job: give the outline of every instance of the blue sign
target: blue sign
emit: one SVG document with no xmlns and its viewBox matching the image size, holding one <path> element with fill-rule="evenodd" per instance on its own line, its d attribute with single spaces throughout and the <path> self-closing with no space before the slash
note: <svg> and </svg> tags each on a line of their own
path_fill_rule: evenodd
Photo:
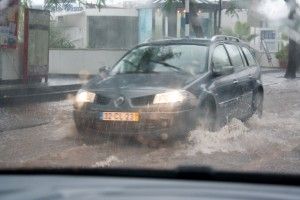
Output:
<svg viewBox="0 0 300 200">
<path fill-rule="evenodd" d="M 275 30 L 262 30 L 261 33 L 261 39 L 268 40 L 275 40 L 276 38 L 276 34 Z"/>
</svg>

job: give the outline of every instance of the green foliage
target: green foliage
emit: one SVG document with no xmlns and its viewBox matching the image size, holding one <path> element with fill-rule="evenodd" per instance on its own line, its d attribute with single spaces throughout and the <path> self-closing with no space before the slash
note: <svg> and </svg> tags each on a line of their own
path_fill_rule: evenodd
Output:
<svg viewBox="0 0 300 200">
<path fill-rule="evenodd" d="M 174 2 L 172 1 L 174 0 L 166 0 L 165 4 L 163 6 L 163 10 L 167 11 L 165 12 L 170 12 L 171 9 Z"/>
<path fill-rule="evenodd" d="M 289 39 L 289 38 L 286 34 L 282 34 L 281 36 L 281 40 L 286 41 L 290 40 Z"/>
<path fill-rule="evenodd" d="M 236 3 L 236 2 L 233 1 L 229 3 L 229 7 L 226 9 L 225 14 L 232 17 L 236 16 L 237 18 L 238 19 L 239 19 L 239 15 L 238 12 L 242 10 L 239 8 L 238 7 Z"/>
<path fill-rule="evenodd" d="M 287 61 L 288 59 L 288 45 L 284 46 L 283 46 L 281 50 L 277 52 L 275 56 L 276 56 L 277 59 L 283 61 Z"/>
<path fill-rule="evenodd" d="M 47 9 L 55 7 L 59 4 L 62 4 L 67 5 L 73 2 L 72 0 L 45 0 L 45 8 Z M 106 0 L 97 0 L 95 4 L 96 4 L 96 6 L 99 10 L 105 6 L 106 4 Z M 86 0 L 77 0 L 77 2 L 83 5 L 87 5 L 92 3 L 88 3 L 90 2 Z"/>
<path fill-rule="evenodd" d="M 50 26 L 49 41 L 49 48 L 57 48 L 70 49 L 75 48 L 75 45 L 63 35 L 62 31 L 60 27 L 57 27 L 52 25 Z"/>
<path fill-rule="evenodd" d="M 235 25 L 233 30 L 229 28 L 227 28 L 223 29 L 222 34 L 230 36 L 238 37 L 239 38 L 246 41 L 250 41 L 254 39 L 254 38 L 258 36 L 255 34 L 251 34 L 250 27 L 250 26 L 247 22 L 243 23 L 239 21 L 235 23 Z"/>
<path fill-rule="evenodd" d="M 27 8 L 31 7 L 32 3 L 32 0 L 20 0 L 20 4 L 26 8 Z"/>
<path fill-rule="evenodd" d="M 220 34 L 224 34 L 225 35 L 237 37 L 237 34 L 230 28 L 224 28 Z"/>
<path fill-rule="evenodd" d="M 96 3 L 97 7 L 100 9 L 106 5 L 106 0 L 97 0 Z"/>
<path fill-rule="evenodd" d="M 237 35 L 242 36 L 246 36 L 250 35 L 250 25 L 247 23 L 243 23 L 239 21 L 237 21 L 234 27 L 234 31 Z"/>
</svg>

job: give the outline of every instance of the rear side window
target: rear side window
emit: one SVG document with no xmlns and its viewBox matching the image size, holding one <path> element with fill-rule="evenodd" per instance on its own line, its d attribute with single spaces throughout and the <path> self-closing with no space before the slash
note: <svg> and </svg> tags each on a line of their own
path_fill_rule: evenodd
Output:
<svg viewBox="0 0 300 200">
<path fill-rule="evenodd" d="M 212 61 L 215 69 L 220 69 L 224 67 L 225 66 L 229 66 L 231 65 L 226 51 L 223 45 L 220 45 L 216 47 L 213 54 Z"/>
<path fill-rule="evenodd" d="M 237 46 L 235 45 L 229 44 L 225 44 L 225 46 L 227 50 L 233 66 L 236 67 L 243 67 L 244 65 L 240 52 Z"/>
<path fill-rule="evenodd" d="M 256 62 L 253 56 L 249 50 L 248 48 L 244 47 L 242 47 L 242 50 L 246 58 L 248 65 L 248 66 L 252 66 L 256 65 Z"/>
</svg>

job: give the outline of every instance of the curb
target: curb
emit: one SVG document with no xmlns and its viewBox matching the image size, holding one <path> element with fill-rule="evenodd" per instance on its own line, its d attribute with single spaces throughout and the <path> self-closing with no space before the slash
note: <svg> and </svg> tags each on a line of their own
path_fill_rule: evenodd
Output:
<svg viewBox="0 0 300 200">
<path fill-rule="evenodd" d="M 263 70 L 262 68 L 261 72 L 262 74 L 271 73 L 275 73 L 280 72 L 284 73 L 286 71 L 279 69 L 273 69 Z"/>
<path fill-rule="evenodd" d="M 69 94 L 76 94 L 76 92 L 80 89 L 81 85 L 82 84 L 74 84 L 70 85 L 56 86 L 42 87 L 20 88 L 14 89 L 10 89 L 0 90 L 0 105 L 2 106 L 6 106 L 18 104 L 22 104 L 32 102 L 46 102 L 57 101 L 66 99 Z"/>
</svg>

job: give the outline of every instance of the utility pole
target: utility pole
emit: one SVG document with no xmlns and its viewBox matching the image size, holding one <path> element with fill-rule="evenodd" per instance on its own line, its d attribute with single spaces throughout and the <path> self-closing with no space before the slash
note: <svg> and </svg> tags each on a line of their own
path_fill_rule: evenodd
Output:
<svg viewBox="0 0 300 200">
<path fill-rule="evenodd" d="M 221 26 L 222 12 L 222 0 L 219 0 L 219 14 L 218 27 L 219 33 L 220 35 Z"/>
<path fill-rule="evenodd" d="M 185 0 L 185 37 L 189 37 L 190 35 L 190 0 Z"/>
</svg>

